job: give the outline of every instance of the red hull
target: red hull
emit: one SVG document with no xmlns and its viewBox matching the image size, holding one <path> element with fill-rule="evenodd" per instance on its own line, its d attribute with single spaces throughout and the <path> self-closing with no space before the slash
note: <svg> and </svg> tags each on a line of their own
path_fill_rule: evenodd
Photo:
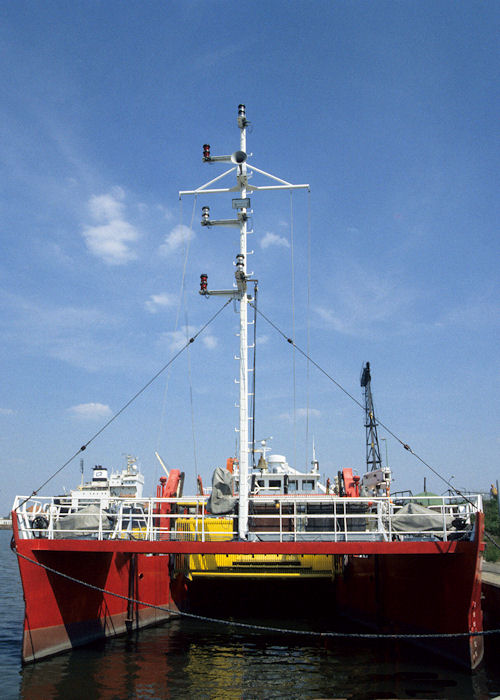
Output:
<svg viewBox="0 0 500 700">
<path fill-rule="evenodd" d="M 480 512 L 477 517 L 475 541 L 471 542 L 458 542 L 454 555 L 433 556 L 428 554 L 413 556 L 398 554 L 381 556 L 377 554 L 366 557 L 350 556 L 343 575 L 336 582 L 336 598 L 339 608 L 342 612 L 386 633 L 413 634 L 425 633 L 450 634 L 468 632 L 481 632 L 483 628 L 483 618 L 481 606 L 481 556 L 484 522 L 484 515 Z M 483 658 L 484 648 L 482 636 L 463 637 L 421 640 L 425 645 L 450 658 L 473 669 L 477 667 Z"/>
<path fill-rule="evenodd" d="M 169 584 L 168 555 L 134 555 L 121 553 L 37 551 L 30 548 L 31 540 L 17 542 L 18 552 L 44 565 L 101 589 L 105 589 L 124 597 L 120 598 L 76 583 L 19 557 L 19 563 L 25 601 L 25 613 L 23 647 L 23 662 L 30 662 L 100 638 L 117 635 L 132 629 L 155 624 L 168 619 L 169 613 L 142 605 L 128 603 L 127 597 L 164 607 L 174 608 Z"/>
<path fill-rule="evenodd" d="M 171 553 L 306 553 L 347 555 L 349 562 L 335 586 L 338 610 L 389 632 L 463 633 L 482 631 L 480 555 L 482 544 L 483 516 L 480 512 L 477 517 L 475 541 L 471 542 L 303 542 L 173 542 L 19 539 L 14 517 L 14 534 L 18 554 L 95 587 L 89 588 L 18 557 L 26 607 L 23 648 L 23 662 L 30 662 L 103 637 L 111 636 L 168 619 L 171 613 L 127 601 L 131 598 L 172 610 L 187 604 L 185 583 L 179 579 L 171 582 L 169 562 Z M 465 637 L 440 642 L 439 651 L 473 668 L 480 663 L 483 652 L 483 637 Z M 96 589 L 104 589 L 124 597 L 108 594 Z"/>
</svg>

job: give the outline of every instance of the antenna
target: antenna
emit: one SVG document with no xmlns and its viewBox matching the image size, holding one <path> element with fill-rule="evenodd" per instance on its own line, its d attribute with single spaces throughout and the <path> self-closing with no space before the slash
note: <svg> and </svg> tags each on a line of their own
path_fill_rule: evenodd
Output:
<svg viewBox="0 0 500 700">
<path fill-rule="evenodd" d="M 312 459 L 311 461 L 312 471 L 319 471 L 319 462 L 316 457 L 315 444 L 315 440 L 313 435 L 312 448 Z"/>
</svg>

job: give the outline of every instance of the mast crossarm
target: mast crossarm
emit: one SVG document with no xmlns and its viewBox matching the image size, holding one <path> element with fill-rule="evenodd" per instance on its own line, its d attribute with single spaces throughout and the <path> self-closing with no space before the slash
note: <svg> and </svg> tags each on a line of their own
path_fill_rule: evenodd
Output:
<svg viewBox="0 0 500 700">
<path fill-rule="evenodd" d="M 285 186 L 284 188 L 286 189 L 305 188 L 309 189 L 309 184 L 294 185 L 286 181 L 247 163 L 248 170 L 254 171 L 278 182 Z M 250 186 L 249 184 L 248 188 L 257 189 L 270 189 L 270 187 L 262 186 Z"/>
<path fill-rule="evenodd" d="M 230 188 L 205 189 L 200 189 L 189 191 L 179 191 L 179 199 L 184 195 L 212 194 L 216 193 L 220 193 L 239 192 L 241 188 L 237 187 Z"/>
<path fill-rule="evenodd" d="M 206 227 L 221 226 L 239 227 L 243 219 L 230 219 L 226 220 L 214 220 L 202 221 L 201 225 Z"/>
<path fill-rule="evenodd" d="M 250 191 L 281 190 L 305 189 L 310 190 L 310 184 L 299 184 L 295 185 L 262 170 L 247 163 L 247 169 L 265 176 L 282 184 L 278 185 L 252 185 L 246 182 L 246 188 Z M 235 192 L 239 191 L 240 187 L 222 188 L 214 188 L 208 189 L 208 187 L 237 169 L 238 168 L 234 167 L 196 189 L 188 191 L 180 191 L 179 194 L 180 199 L 184 195 L 211 194 Z"/>
<path fill-rule="evenodd" d="M 236 166 L 231 168 L 220 175 L 197 188 L 198 189 L 187 191 L 179 191 L 179 199 L 184 195 L 195 195 L 201 193 L 226 192 L 233 190 L 225 188 L 218 190 L 207 190 L 208 187 L 236 170 Z"/>
<path fill-rule="evenodd" d="M 247 188 L 250 191 L 279 190 L 284 190 L 305 189 L 310 190 L 309 184 L 300 184 L 298 185 L 280 185 L 258 186 L 248 185 Z"/>
<path fill-rule="evenodd" d="M 240 299 L 242 295 L 239 290 L 209 290 L 202 292 L 201 290 L 199 293 L 204 296 L 226 296 L 231 297 L 236 299 Z"/>
</svg>

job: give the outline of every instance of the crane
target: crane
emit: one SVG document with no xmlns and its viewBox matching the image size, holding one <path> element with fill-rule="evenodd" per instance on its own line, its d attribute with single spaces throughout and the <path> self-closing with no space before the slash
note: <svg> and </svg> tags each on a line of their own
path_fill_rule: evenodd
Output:
<svg viewBox="0 0 500 700">
<path fill-rule="evenodd" d="M 377 432 L 377 424 L 375 416 L 371 387 L 371 380 L 370 363 L 367 361 L 362 370 L 360 381 L 362 389 L 364 387 L 365 409 L 366 449 L 366 472 L 374 471 L 382 467 L 378 437 Z"/>
</svg>

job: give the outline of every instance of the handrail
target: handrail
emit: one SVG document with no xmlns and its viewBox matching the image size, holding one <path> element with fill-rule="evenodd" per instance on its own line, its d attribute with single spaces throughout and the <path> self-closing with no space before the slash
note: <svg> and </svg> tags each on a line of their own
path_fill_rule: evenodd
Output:
<svg viewBox="0 0 500 700">
<path fill-rule="evenodd" d="M 402 511 L 403 506 L 422 501 L 417 497 L 407 497 L 394 501 L 388 497 L 370 498 L 342 498 L 327 494 L 308 495 L 307 500 L 299 494 L 278 496 L 266 495 L 251 498 L 249 538 L 281 541 L 302 541 L 316 539 L 335 541 L 354 541 L 408 539 L 424 540 L 470 538 L 473 530 L 474 513 L 482 509 L 482 495 L 468 495 L 467 500 L 457 496 L 425 497 L 425 503 L 434 503 L 415 513 Z M 27 499 L 19 495 L 14 504 L 14 510 L 17 514 L 20 538 L 26 539 L 41 537 L 50 539 L 73 538 L 154 540 L 163 539 L 189 539 L 205 541 L 216 539 L 232 539 L 237 531 L 237 515 L 214 516 L 206 512 L 207 496 L 175 498 L 145 498 L 92 497 L 79 499 L 79 509 L 71 508 L 71 499 L 35 496 Z M 428 517 L 428 524 L 417 524 L 422 517 Z"/>
</svg>

